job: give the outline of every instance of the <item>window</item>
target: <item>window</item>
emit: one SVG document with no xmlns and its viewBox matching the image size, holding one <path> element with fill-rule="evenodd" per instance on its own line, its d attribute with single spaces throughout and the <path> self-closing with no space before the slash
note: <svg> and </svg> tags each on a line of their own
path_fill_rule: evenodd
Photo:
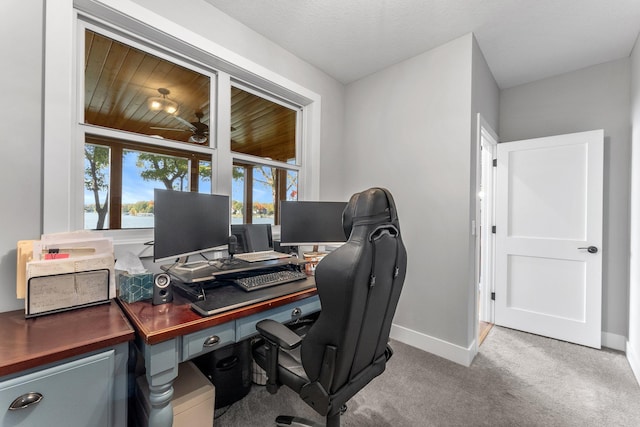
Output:
<svg viewBox="0 0 640 427">
<path fill-rule="evenodd" d="M 211 161 L 209 156 L 191 152 L 139 144 L 88 135 L 84 146 L 85 160 L 84 229 L 116 229 L 149 228 L 153 227 L 153 188 L 161 188 L 182 191 L 211 192 Z"/>
<path fill-rule="evenodd" d="M 211 78 L 205 71 L 196 71 L 159 56 L 98 33 L 86 28 L 84 48 L 84 123 L 139 134 L 149 135 L 159 139 L 168 139 L 194 145 L 208 145 L 209 130 Z"/>
<path fill-rule="evenodd" d="M 145 256 L 150 255 L 142 244 L 152 239 L 152 230 L 148 228 L 130 228 L 126 223 L 135 213 L 139 220 L 151 209 L 149 204 L 129 204 L 127 186 L 140 186 L 129 180 L 121 170 L 134 169 L 139 176 L 137 157 L 141 154 L 188 160 L 189 178 L 180 179 L 180 188 L 193 188 L 195 181 L 199 191 L 231 195 L 236 185 L 233 176 L 233 164 L 274 167 L 292 173 L 299 197 L 313 199 L 319 196 L 319 171 L 321 96 L 259 64 L 244 60 L 220 45 L 217 41 L 204 38 L 139 7 L 126 5 L 116 8 L 90 0 L 64 1 L 45 11 L 44 111 L 43 232 L 50 233 L 83 229 L 85 222 L 85 210 L 96 209 L 93 190 L 88 189 L 86 148 L 99 151 L 97 155 L 109 155 L 109 162 L 101 164 L 102 180 L 98 195 L 101 205 L 108 199 L 103 234 L 113 238 L 118 252 L 120 246 Z M 244 150 L 231 151 L 231 141 L 239 140 L 248 129 L 236 132 L 232 126 L 230 94 L 234 87 L 288 108 L 296 115 L 294 155 L 279 156 Z M 95 73 L 100 62 L 88 58 L 100 58 L 104 61 L 120 60 L 123 71 L 136 59 L 140 65 L 133 74 L 146 73 L 147 78 L 129 83 L 126 78 L 118 80 L 113 72 Z M 186 91 L 166 80 L 154 81 L 158 76 L 170 77 L 185 70 L 192 72 L 192 87 Z M 104 100 L 101 104 L 87 98 L 94 88 L 84 86 L 86 70 L 94 73 L 97 92 Z M 137 127 L 123 116 L 122 103 L 128 96 L 131 108 L 136 104 L 140 116 L 136 116 Z M 178 104 L 178 111 L 172 119 L 172 102 L 153 103 L 149 98 L 165 98 Z M 203 98 L 193 103 L 182 96 L 196 92 Z M 121 229 L 108 229 L 114 220 L 111 216 L 119 217 Z M 165 187 L 164 182 L 143 181 L 143 185 Z M 118 201 L 115 195 L 118 185 L 121 189 L 120 208 L 113 207 Z M 194 90 L 203 75 L 206 81 L 201 91 Z M 202 170 L 210 167 L 209 179 L 203 178 Z M 201 133 L 211 130 L 204 143 Z M 92 110 L 85 114 L 86 100 Z M 101 94 L 107 88 L 110 95 Z M 245 193 L 237 200 L 244 201 Z M 93 56 L 101 51 L 103 56 Z"/>
<path fill-rule="evenodd" d="M 279 200 L 296 200 L 298 193 L 298 176 L 300 165 L 298 153 L 298 135 L 299 109 L 278 100 L 272 99 L 254 90 L 233 86 L 231 90 L 231 137 L 230 146 L 233 156 L 232 223 L 258 223 L 279 224 Z"/>
<path fill-rule="evenodd" d="M 297 200 L 298 189 L 298 171 L 266 166 L 246 164 L 235 161 L 233 169 L 232 216 L 232 223 L 256 223 L 279 224 L 279 200 Z"/>
<path fill-rule="evenodd" d="M 209 138 L 211 75 L 203 71 L 197 71 L 87 28 L 84 33 L 84 125 L 80 125 L 85 135 L 84 156 L 84 229 L 112 229 L 153 228 L 153 188 L 162 188 L 183 191 L 211 192 L 212 164 L 211 144 Z M 205 147 L 202 151 L 192 147 Z"/>
</svg>

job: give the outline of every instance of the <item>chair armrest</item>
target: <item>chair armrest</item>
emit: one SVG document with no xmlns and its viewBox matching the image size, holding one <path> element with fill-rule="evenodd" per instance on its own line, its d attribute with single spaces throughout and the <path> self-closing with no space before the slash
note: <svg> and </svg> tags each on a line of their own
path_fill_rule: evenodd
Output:
<svg viewBox="0 0 640 427">
<path fill-rule="evenodd" d="M 301 344 L 301 337 L 296 334 L 284 325 L 271 319 L 266 319 L 256 323 L 256 328 L 261 335 L 270 341 L 282 348 L 287 350 L 291 350 Z"/>
</svg>

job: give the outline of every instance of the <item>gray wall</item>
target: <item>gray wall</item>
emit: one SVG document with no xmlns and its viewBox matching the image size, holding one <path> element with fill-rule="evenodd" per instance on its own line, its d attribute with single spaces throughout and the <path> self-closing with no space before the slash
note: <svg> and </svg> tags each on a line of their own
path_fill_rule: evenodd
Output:
<svg viewBox="0 0 640 427">
<path fill-rule="evenodd" d="M 629 306 L 629 326 L 627 346 L 627 356 L 640 384 L 640 39 L 638 39 L 631 55 L 632 88 L 631 92 L 632 100 L 631 104 L 632 142 L 631 208 L 630 255 Z"/>
<path fill-rule="evenodd" d="M 469 34 L 430 51 L 390 67 L 347 86 L 344 154 L 350 162 L 345 174 L 345 194 L 373 186 L 386 186 L 395 196 L 409 260 L 407 277 L 394 323 L 414 334 L 410 341 L 428 351 L 432 338 L 467 349 L 473 339 L 469 331 L 473 322 L 474 311 L 470 308 L 471 300 L 475 298 L 470 288 L 473 278 L 473 244 L 470 236 L 471 218 L 473 209 L 471 183 L 476 181 L 472 172 L 474 136 L 471 141 L 472 115 L 472 58 L 475 44 L 473 36 Z M 495 110 L 484 114 L 491 119 L 497 117 L 497 88 L 494 82 L 492 103 Z"/>
<path fill-rule="evenodd" d="M 631 135 L 630 118 L 630 61 L 626 58 L 504 90 L 500 94 L 499 136 L 501 142 L 563 134 L 603 128 L 605 134 L 603 258 L 603 294 L 602 331 L 618 337 L 603 337 L 619 341 L 627 336 L 628 322 L 627 318 L 629 271 L 629 210 Z"/>
<path fill-rule="evenodd" d="M 16 244 L 18 240 L 35 239 L 40 238 L 41 228 L 42 111 L 43 21 L 43 1 L 3 0 L 0 15 L 0 50 L 3 56 L 3 63 L 0 69 L 0 91 L 3 101 L 0 105 L 0 162 L 0 180 L 2 187 L 0 194 L 3 206 L 0 212 L 0 313 L 24 307 L 24 301 L 16 299 L 15 287 L 16 279 Z"/>
</svg>

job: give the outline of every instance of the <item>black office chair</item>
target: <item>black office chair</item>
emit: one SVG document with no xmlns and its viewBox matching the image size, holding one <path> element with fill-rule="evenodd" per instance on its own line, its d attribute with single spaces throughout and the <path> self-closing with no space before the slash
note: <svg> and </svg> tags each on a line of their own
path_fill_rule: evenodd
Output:
<svg viewBox="0 0 640 427">
<path fill-rule="evenodd" d="M 283 383 L 294 391 L 319 414 L 326 416 L 326 426 L 331 427 L 340 426 L 340 414 L 346 409 L 345 403 L 374 378 L 382 373 L 392 352 L 388 342 L 391 325 L 405 277 L 407 256 L 402 240 L 394 202 L 390 192 L 381 188 L 373 188 L 353 195 L 343 213 L 343 227 L 349 239 L 344 245 L 330 253 L 319 263 L 315 271 L 315 278 L 322 309 L 317 320 L 302 338 L 280 323 L 269 320 L 260 321 L 256 326 L 263 339 L 253 346 L 254 360 L 267 372 L 267 389 L 273 395 Z M 277 425 L 307 425 L 301 418 L 279 416 L 276 420 Z"/>
</svg>

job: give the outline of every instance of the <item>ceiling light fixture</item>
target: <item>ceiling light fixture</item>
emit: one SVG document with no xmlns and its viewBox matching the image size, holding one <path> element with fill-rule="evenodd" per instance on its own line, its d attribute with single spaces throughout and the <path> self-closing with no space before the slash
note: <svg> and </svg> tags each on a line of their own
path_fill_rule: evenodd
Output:
<svg viewBox="0 0 640 427">
<path fill-rule="evenodd" d="M 157 89 L 161 96 L 157 96 L 148 98 L 148 106 L 149 110 L 154 111 L 164 111 L 169 114 L 173 115 L 177 113 L 178 109 L 178 104 L 174 101 L 166 97 L 171 93 L 168 89 L 164 88 L 159 88 Z"/>
<path fill-rule="evenodd" d="M 206 135 L 198 134 L 194 134 L 190 136 L 188 140 L 190 142 L 199 144 L 203 144 L 207 142 L 207 137 Z"/>
</svg>

